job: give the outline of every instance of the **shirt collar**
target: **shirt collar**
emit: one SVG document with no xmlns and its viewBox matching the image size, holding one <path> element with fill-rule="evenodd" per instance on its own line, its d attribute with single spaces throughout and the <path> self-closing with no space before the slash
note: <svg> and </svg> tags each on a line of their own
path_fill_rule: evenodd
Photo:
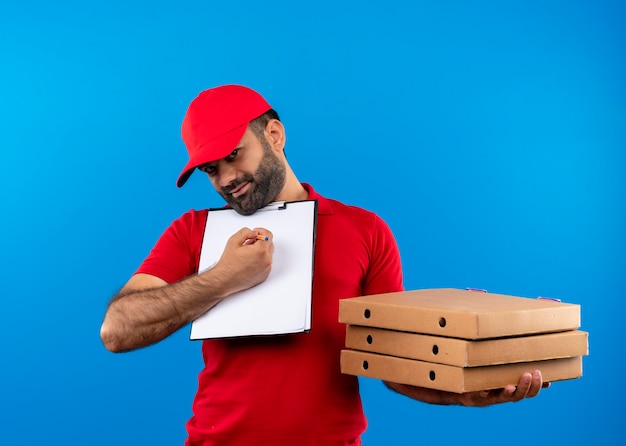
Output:
<svg viewBox="0 0 626 446">
<path fill-rule="evenodd" d="M 307 200 L 317 200 L 318 204 L 317 207 L 318 215 L 332 214 L 333 212 L 332 204 L 330 200 L 322 196 L 314 190 L 312 186 L 306 183 L 301 183 L 303 187 L 304 187 L 308 194 Z"/>
</svg>

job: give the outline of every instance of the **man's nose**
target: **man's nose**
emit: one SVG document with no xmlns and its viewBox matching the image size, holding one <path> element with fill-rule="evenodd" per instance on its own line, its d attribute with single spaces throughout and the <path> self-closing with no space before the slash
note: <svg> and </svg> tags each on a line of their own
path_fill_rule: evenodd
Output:
<svg viewBox="0 0 626 446">
<path fill-rule="evenodd" d="M 228 163 L 222 163 L 219 165 L 218 176 L 218 184 L 221 188 L 229 186 L 233 181 L 237 179 L 237 171 L 233 166 Z"/>
</svg>

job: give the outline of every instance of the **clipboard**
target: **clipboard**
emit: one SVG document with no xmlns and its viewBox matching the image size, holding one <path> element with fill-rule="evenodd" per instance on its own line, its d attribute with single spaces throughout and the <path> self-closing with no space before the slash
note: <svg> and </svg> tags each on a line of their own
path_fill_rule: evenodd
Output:
<svg viewBox="0 0 626 446">
<path fill-rule="evenodd" d="M 317 219 L 317 199 L 291 202 L 273 202 L 249 216 L 244 216 L 229 208 L 209 209 L 199 264 L 199 273 L 212 268 L 218 261 L 230 236 L 242 227 L 264 227 L 272 232 L 274 247 L 272 270 L 265 281 L 251 288 L 231 295 L 192 322 L 190 340 L 298 333 L 309 332 L 311 327 L 311 314 L 315 239 Z"/>
</svg>

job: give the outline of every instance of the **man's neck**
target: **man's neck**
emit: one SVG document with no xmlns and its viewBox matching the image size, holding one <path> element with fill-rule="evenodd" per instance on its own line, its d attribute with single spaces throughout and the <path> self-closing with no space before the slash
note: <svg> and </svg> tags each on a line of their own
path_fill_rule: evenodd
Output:
<svg viewBox="0 0 626 446">
<path fill-rule="evenodd" d="M 308 196 L 308 192 L 297 179 L 294 174 L 288 174 L 286 182 L 284 188 L 278 196 L 275 201 L 283 201 L 290 202 L 297 201 L 306 200 Z"/>
</svg>

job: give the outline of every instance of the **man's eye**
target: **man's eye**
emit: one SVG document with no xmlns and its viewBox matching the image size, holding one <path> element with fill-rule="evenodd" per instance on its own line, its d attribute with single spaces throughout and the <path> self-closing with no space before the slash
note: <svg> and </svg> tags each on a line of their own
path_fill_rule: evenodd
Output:
<svg viewBox="0 0 626 446">
<path fill-rule="evenodd" d="M 236 156 L 238 152 L 238 149 L 234 149 L 229 155 L 227 155 L 226 159 L 229 160 L 233 160 Z"/>
<path fill-rule="evenodd" d="M 200 170 L 210 175 L 214 173 L 215 173 L 216 169 L 215 166 L 210 165 L 206 165 L 201 167 L 200 166 Z"/>
</svg>

